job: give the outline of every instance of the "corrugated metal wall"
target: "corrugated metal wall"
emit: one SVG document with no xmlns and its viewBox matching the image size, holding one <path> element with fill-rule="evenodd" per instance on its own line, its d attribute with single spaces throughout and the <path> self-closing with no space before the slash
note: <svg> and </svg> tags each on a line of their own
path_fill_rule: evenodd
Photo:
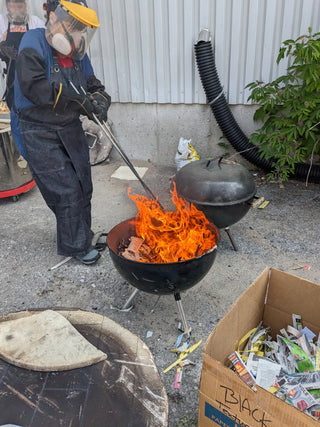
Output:
<svg viewBox="0 0 320 427">
<path fill-rule="evenodd" d="M 290 38 L 295 38 L 304 33 L 311 27 L 313 32 L 320 31 L 320 0 L 88 0 L 88 5 L 97 11 L 101 26 L 91 44 L 90 54 L 97 76 L 103 80 L 114 102 L 153 103 L 205 103 L 205 97 L 194 60 L 193 45 L 197 40 L 199 32 L 204 27 L 211 31 L 216 52 L 216 63 L 221 82 L 230 104 L 247 104 L 248 91 L 244 89 L 247 83 L 257 80 L 270 81 L 285 72 L 286 66 L 284 60 L 278 68 L 275 62 L 281 42 Z M 33 9 L 42 17 L 42 1 L 32 0 Z"/>
</svg>

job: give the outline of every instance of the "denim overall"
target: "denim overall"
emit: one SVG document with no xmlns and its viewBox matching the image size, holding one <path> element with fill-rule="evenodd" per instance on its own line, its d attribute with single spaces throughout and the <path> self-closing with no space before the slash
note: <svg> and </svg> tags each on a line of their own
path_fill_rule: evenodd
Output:
<svg viewBox="0 0 320 427">
<path fill-rule="evenodd" d="M 20 127 L 23 146 L 27 156 L 29 167 L 41 193 L 48 206 L 55 213 L 57 224 L 57 242 L 58 254 L 65 256 L 83 256 L 92 248 L 91 211 L 92 184 L 88 145 L 79 118 L 79 112 L 70 107 L 64 112 L 58 112 L 50 106 L 39 106 L 25 109 L 20 112 Z M 61 83 L 65 86 L 70 86 L 70 81 L 81 91 L 80 87 L 86 88 L 84 76 L 77 63 L 73 63 L 73 67 L 62 69 L 59 65 L 58 60 L 54 55 L 50 78 L 51 82 Z"/>
</svg>

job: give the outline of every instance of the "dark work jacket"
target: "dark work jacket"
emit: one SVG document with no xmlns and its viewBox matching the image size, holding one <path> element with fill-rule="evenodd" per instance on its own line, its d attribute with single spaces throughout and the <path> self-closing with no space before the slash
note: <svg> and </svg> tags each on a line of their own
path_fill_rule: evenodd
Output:
<svg viewBox="0 0 320 427">
<path fill-rule="evenodd" d="M 18 58 L 16 64 L 15 89 L 15 106 L 19 116 L 21 118 L 40 123 L 65 126 L 78 119 L 80 114 L 79 105 L 70 98 L 63 95 L 59 96 L 59 84 L 52 80 L 54 63 L 53 56 L 53 50 L 47 41 L 45 35 L 45 29 L 40 28 L 31 30 L 26 33 L 20 45 Z M 95 78 L 91 63 L 87 55 L 80 61 L 74 61 L 74 63 L 79 69 L 83 77 L 84 90 L 91 93 L 98 91 L 104 93 L 104 87 L 99 80 Z"/>
</svg>

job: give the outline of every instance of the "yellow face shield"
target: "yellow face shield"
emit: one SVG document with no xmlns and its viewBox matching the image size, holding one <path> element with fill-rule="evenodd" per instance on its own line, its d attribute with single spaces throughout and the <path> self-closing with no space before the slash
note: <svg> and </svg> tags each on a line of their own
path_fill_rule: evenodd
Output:
<svg viewBox="0 0 320 427">
<path fill-rule="evenodd" d="M 93 10 L 81 5 L 62 0 L 60 4 L 53 13 L 50 14 L 49 20 L 46 29 L 46 37 L 50 45 L 57 51 L 64 55 L 76 60 L 81 60 L 84 56 L 88 48 L 96 29 L 99 25 L 98 19 L 96 14 Z"/>
</svg>

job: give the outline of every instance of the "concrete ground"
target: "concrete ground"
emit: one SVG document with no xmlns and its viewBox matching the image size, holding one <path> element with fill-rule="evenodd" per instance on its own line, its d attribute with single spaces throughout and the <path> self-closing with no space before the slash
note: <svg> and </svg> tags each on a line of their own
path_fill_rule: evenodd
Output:
<svg viewBox="0 0 320 427">
<path fill-rule="evenodd" d="M 268 183 L 261 172 L 254 171 L 258 196 L 263 196 L 270 203 L 263 209 L 252 208 L 243 219 L 230 228 L 240 250 L 235 253 L 225 232 L 221 231 L 216 259 L 210 271 L 200 283 L 181 295 L 187 319 L 192 328 L 192 342 L 202 339 L 202 345 L 189 357 L 197 365 L 184 368 L 180 390 L 174 390 L 175 369 L 164 374 L 163 370 L 175 360 L 175 356 L 170 350 L 179 335 L 178 326 L 179 318 L 173 295 L 162 296 L 156 305 L 157 297 L 150 294 L 139 292 L 134 301 L 134 308 L 129 312 L 119 312 L 113 307 L 121 307 L 134 289 L 117 272 L 106 249 L 95 266 L 84 266 L 73 260 L 53 271 L 48 270 L 62 259 L 56 253 L 55 219 L 43 201 L 37 187 L 22 195 L 17 202 L 7 199 L 0 199 L 1 224 L 0 231 L 0 314 L 36 308 L 74 307 L 98 313 L 109 317 L 140 337 L 148 345 L 154 356 L 169 398 L 169 427 L 197 426 L 198 392 L 202 361 L 201 349 L 205 341 L 217 323 L 229 309 L 231 305 L 267 266 L 277 268 L 320 284 L 320 228 L 319 223 L 320 185 L 310 184 L 306 187 L 304 182 L 291 181 L 280 187 L 278 183 Z M 135 215 L 136 207 L 127 194 L 128 187 L 132 187 L 132 193 L 145 194 L 140 182 L 111 178 L 112 173 L 124 162 L 112 157 L 110 161 L 92 167 L 94 187 L 92 214 L 94 233 L 107 232 L 118 223 Z M 148 167 L 144 180 L 160 200 L 165 208 L 172 210 L 173 206 L 170 199 L 170 178 L 175 172 L 174 162 L 168 166 L 156 165 L 148 162 L 134 161 L 135 166 Z M 299 265 L 311 267 L 297 269 Z"/>
</svg>

